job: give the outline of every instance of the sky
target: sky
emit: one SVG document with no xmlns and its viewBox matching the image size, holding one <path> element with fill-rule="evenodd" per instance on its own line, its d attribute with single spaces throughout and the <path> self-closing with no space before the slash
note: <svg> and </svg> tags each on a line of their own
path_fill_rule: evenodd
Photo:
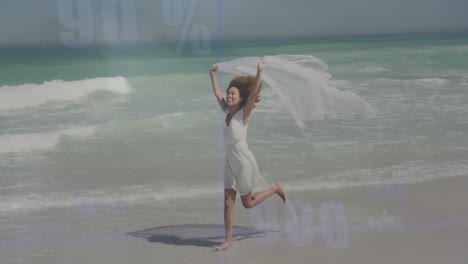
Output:
<svg viewBox="0 0 468 264">
<path fill-rule="evenodd" d="M 0 0 L 0 46 L 43 45 L 64 45 L 87 46 L 96 44 L 129 43 L 154 43 L 188 41 L 193 38 L 204 39 L 214 39 L 219 32 L 224 40 L 243 39 L 286 38 L 362 35 L 423 32 L 468 31 L 468 0 L 234 0 L 80 0 Z"/>
</svg>

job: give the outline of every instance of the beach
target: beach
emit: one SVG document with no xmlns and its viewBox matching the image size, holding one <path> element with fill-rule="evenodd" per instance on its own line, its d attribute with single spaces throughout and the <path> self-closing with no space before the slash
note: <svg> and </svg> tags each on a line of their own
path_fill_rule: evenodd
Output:
<svg viewBox="0 0 468 264">
<path fill-rule="evenodd" d="M 461 34 L 456 36 L 396 37 L 375 38 L 357 37 L 316 41 L 299 39 L 270 43 L 260 41 L 225 43 L 222 53 L 197 56 L 176 55 L 174 46 L 161 47 L 146 46 L 123 50 L 101 48 L 73 49 L 62 47 L 0 50 L 0 65 L 0 263 L 350 263 L 410 263 L 415 264 L 464 263 L 467 258 L 468 216 L 468 158 L 468 106 L 468 39 Z M 320 119 L 307 122 L 300 128 L 276 92 L 265 83 L 261 92 L 261 100 L 249 119 L 247 142 L 266 181 L 257 190 L 269 187 L 277 181 L 281 182 L 287 194 L 287 205 L 275 196 L 253 209 L 244 209 L 238 197 L 236 202 L 233 247 L 223 252 L 214 252 L 210 247 L 224 240 L 223 211 L 223 188 L 224 154 L 222 124 L 225 118 L 212 93 L 208 71 L 214 63 L 261 55 L 298 54 L 312 56 L 323 61 L 330 75 L 329 84 L 339 90 L 359 96 L 373 108 L 373 116 L 324 116 Z M 223 92 L 233 75 L 218 74 Z"/>
</svg>

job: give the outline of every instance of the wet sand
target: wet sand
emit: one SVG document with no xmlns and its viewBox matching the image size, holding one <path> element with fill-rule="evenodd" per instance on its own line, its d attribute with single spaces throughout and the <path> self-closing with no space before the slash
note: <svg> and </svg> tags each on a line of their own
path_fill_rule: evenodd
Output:
<svg viewBox="0 0 468 264">
<path fill-rule="evenodd" d="M 238 198 L 235 211 L 235 240 L 231 249 L 223 252 L 212 251 L 211 246 L 222 241 L 223 233 L 221 203 L 212 199 L 180 202 L 168 205 L 164 208 L 153 208 L 149 206 L 135 206 L 111 217 L 107 216 L 86 225 L 77 223 L 68 228 L 81 228 L 69 236 L 43 231 L 42 235 L 27 242 L 12 244 L 2 244 L 2 251 L 10 253 L 0 263 L 120 263 L 328 263 L 365 264 L 408 263 L 417 264 L 464 263 L 468 257 L 468 177 L 464 176 L 422 183 L 400 186 L 396 192 L 368 187 L 350 187 L 342 189 L 301 192 L 287 192 L 289 205 L 284 205 L 278 197 L 269 200 L 255 211 L 243 209 Z M 275 232 L 267 232 L 264 228 L 272 228 Z"/>
</svg>

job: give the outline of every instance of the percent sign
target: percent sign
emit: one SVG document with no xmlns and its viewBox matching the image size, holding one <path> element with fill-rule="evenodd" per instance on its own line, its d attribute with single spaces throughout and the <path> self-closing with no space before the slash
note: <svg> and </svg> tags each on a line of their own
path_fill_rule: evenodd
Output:
<svg viewBox="0 0 468 264">
<path fill-rule="evenodd" d="M 188 10 L 184 10 L 184 0 L 162 0 L 162 9 L 164 22 L 169 26 L 175 26 L 179 27 L 183 25 L 182 30 L 179 36 L 177 48 L 177 54 L 181 53 L 188 34 L 190 33 L 190 40 L 192 51 L 197 54 L 204 55 L 211 53 L 211 33 L 206 25 L 192 25 L 193 18 L 197 5 L 198 0 L 191 0 Z"/>
</svg>

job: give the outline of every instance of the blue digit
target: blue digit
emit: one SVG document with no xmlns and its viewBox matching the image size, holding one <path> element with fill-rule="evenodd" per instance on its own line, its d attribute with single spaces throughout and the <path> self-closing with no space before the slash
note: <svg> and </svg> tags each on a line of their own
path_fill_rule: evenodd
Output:
<svg viewBox="0 0 468 264">
<path fill-rule="evenodd" d="M 335 201 L 327 201 L 321 203 L 319 211 L 320 211 L 321 233 L 322 237 L 328 246 L 336 248 L 344 247 L 348 242 L 349 238 L 348 233 L 349 233 L 348 226 L 347 215 L 346 210 L 343 204 Z"/>
<path fill-rule="evenodd" d="M 278 219 L 278 209 L 271 200 L 265 200 L 264 202 L 255 207 L 250 210 L 251 221 L 255 228 L 263 232 L 261 235 L 255 238 L 257 243 L 263 245 L 271 245 L 276 242 L 280 235 Z"/>
<path fill-rule="evenodd" d="M 301 201 L 295 200 L 290 201 L 286 205 L 285 210 L 286 232 L 289 240 L 293 245 L 304 247 L 310 245 L 313 241 L 314 236 L 313 219 L 313 210 L 311 206 L 307 203 Z"/>
</svg>

